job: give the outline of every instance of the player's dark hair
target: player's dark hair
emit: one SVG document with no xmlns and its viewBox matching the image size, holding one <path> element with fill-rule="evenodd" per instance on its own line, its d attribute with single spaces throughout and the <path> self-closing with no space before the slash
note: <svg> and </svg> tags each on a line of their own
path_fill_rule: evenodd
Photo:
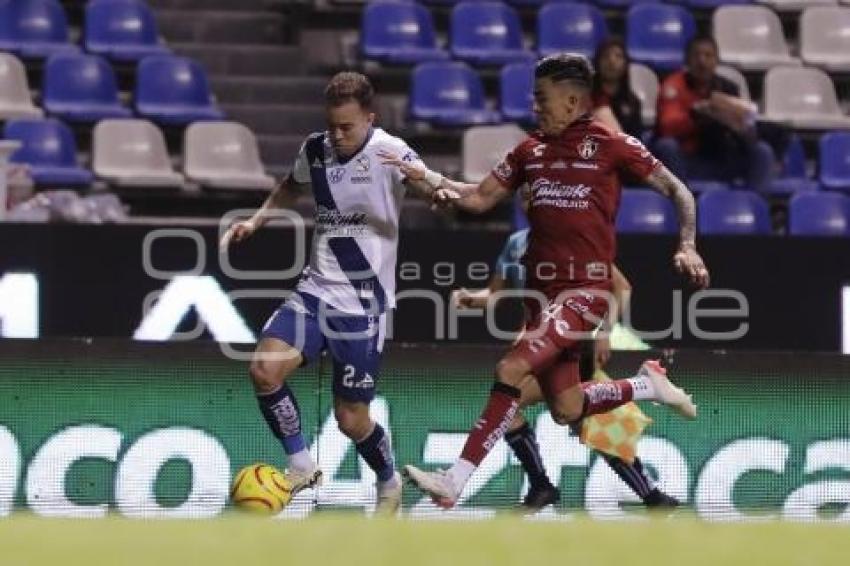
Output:
<svg viewBox="0 0 850 566">
<path fill-rule="evenodd" d="M 535 69 L 535 79 L 548 78 L 553 82 L 559 82 L 568 81 L 576 85 L 587 89 L 591 89 L 594 73 L 592 64 L 585 56 L 572 53 L 559 53 L 545 57 L 537 62 Z"/>
<path fill-rule="evenodd" d="M 374 96 L 374 90 L 369 80 L 365 75 L 355 72 L 341 72 L 332 77 L 325 90 L 325 99 L 328 106 L 334 107 L 339 106 L 351 101 L 356 101 L 364 110 L 371 110 Z"/>
<path fill-rule="evenodd" d="M 711 45 L 715 53 L 719 53 L 719 47 L 714 37 L 708 34 L 697 34 L 688 41 L 685 51 L 686 59 L 690 58 L 694 49 L 697 45 L 705 43 Z"/>
</svg>

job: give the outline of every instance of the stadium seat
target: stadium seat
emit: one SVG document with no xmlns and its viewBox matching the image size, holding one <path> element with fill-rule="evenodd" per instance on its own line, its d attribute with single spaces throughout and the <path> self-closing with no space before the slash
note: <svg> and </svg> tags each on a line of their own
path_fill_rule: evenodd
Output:
<svg viewBox="0 0 850 566">
<path fill-rule="evenodd" d="M 16 118 L 35 117 L 41 117 L 43 114 L 42 110 L 33 104 L 25 69 L 22 63 L 14 55 L 7 53 L 0 53 L 0 120 L 7 120 Z"/>
<path fill-rule="evenodd" d="M 631 63 L 629 67 L 629 75 L 630 85 L 633 91 L 641 103 L 641 112 L 643 125 L 647 127 L 654 127 L 656 121 L 657 101 L 659 82 L 655 72 L 650 68 L 645 65 L 637 63 Z"/>
<path fill-rule="evenodd" d="M 29 59 L 42 59 L 59 52 L 78 52 L 79 48 L 69 42 L 68 25 L 64 10 L 57 0 L 6 0 L 0 3 L 0 50 L 7 50 Z"/>
<path fill-rule="evenodd" d="M 821 186 L 827 189 L 850 191 L 850 132 L 833 132 L 824 135 L 820 138 L 819 145 L 820 162 L 819 179 Z"/>
<path fill-rule="evenodd" d="M 736 4 L 750 4 L 753 0 L 676 0 L 675 3 L 683 4 L 689 8 L 696 9 L 711 10 L 725 5 Z"/>
<path fill-rule="evenodd" d="M 200 122 L 190 125 L 186 130 L 184 140 L 184 172 L 187 178 L 209 188 L 264 190 L 271 190 L 275 184 L 274 178 L 266 174 L 260 158 L 258 144 L 254 134 L 244 125 L 233 122 Z"/>
<path fill-rule="evenodd" d="M 415 2 L 377 1 L 369 4 L 363 12 L 362 23 L 362 49 L 364 57 L 388 63 L 406 64 L 437 60 L 444 60 L 448 58 L 448 53 L 437 45 L 433 22 L 430 12 L 423 6 Z"/>
<path fill-rule="evenodd" d="M 716 69 L 716 74 L 731 81 L 738 87 L 740 96 L 747 101 L 751 101 L 751 97 L 749 87 L 746 79 L 742 73 L 737 69 L 731 66 L 725 65 L 718 65 Z"/>
<path fill-rule="evenodd" d="M 505 124 L 496 126 L 477 126 L 467 129 L 464 133 L 462 143 L 462 174 L 466 182 L 477 183 L 484 179 L 503 156 L 528 137 L 526 132 L 514 124 Z"/>
<path fill-rule="evenodd" d="M 794 235 L 821 236 L 850 236 L 850 198 L 840 193 L 836 193 L 813 191 L 806 191 L 794 195 L 789 201 L 789 234 Z"/>
<path fill-rule="evenodd" d="M 678 223 L 673 205 L 669 199 L 652 190 L 644 189 L 623 189 L 619 209 L 616 220 L 616 226 L 617 232 L 626 233 L 655 234 L 675 234 L 678 230 Z"/>
<path fill-rule="evenodd" d="M 770 224 L 768 208 L 762 197 L 752 191 L 714 190 L 702 194 L 698 201 L 698 227 L 701 234 L 709 235 L 730 234 L 770 234 Z"/>
<path fill-rule="evenodd" d="M 651 3 L 645 3 L 630 7 L 627 14 L 627 52 L 632 61 L 645 64 L 657 70 L 676 70 L 683 66 L 685 46 L 695 31 L 695 22 L 690 12 L 680 6 Z"/>
<path fill-rule="evenodd" d="M 850 7 L 815 7 L 806 9 L 803 13 L 800 23 L 800 49 L 801 57 L 806 64 L 817 66 L 833 72 L 845 72 L 850 71 Z"/>
<path fill-rule="evenodd" d="M 121 187 L 181 187 L 184 183 L 183 176 L 173 170 L 163 134 L 154 124 L 147 120 L 129 119 L 110 119 L 99 122 L 93 132 L 93 170 L 96 175 L 114 185 Z"/>
<path fill-rule="evenodd" d="M 490 124 L 500 122 L 500 116 L 497 112 L 487 109 L 480 77 L 466 63 L 456 62 L 431 62 L 418 65 L 413 71 L 410 102 L 410 114 L 413 119 L 426 121 L 445 126 L 462 126 L 478 124 Z"/>
<path fill-rule="evenodd" d="M 763 6 L 722 6 L 714 12 L 712 21 L 714 37 L 717 42 L 721 61 L 746 70 L 763 71 L 777 65 L 790 65 L 800 63 L 797 59 L 790 56 L 789 47 L 784 36 L 779 18 L 775 12 Z"/>
<path fill-rule="evenodd" d="M 144 2 L 137 0 L 92 0 L 86 5 L 84 30 L 85 46 L 87 51 L 105 56 L 116 61 L 137 61 L 149 55 L 164 54 L 169 53 L 169 49 L 160 41 L 156 21 L 152 10 Z"/>
<path fill-rule="evenodd" d="M 500 73 L 500 110 L 505 120 L 527 123 L 532 123 L 536 120 L 532 110 L 533 99 L 534 67 L 529 63 L 513 63 L 503 67 Z"/>
<path fill-rule="evenodd" d="M 662 0 L 595 0 L 594 3 L 601 8 L 606 8 L 622 10 L 635 4 L 644 3 L 656 3 Z"/>
<path fill-rule="evenodd" d="M 818 189 L 818 182 L 808 177 L 806 166 L 806 156 L 802 142 L 797 134 L 792 134 L 783 156 L 782 176 L 771 180 L 768 186 L 769 193 L 789 195 L 799 191 Z"/>
<path fill-rule="evenodd" d="M 513 8 L 501 2 L 472 0 L 458 3 L 452 10 L 450 26 L 451 50 L 454 57 L 474 64 L 491 65 L 531 60 L 534 55 L 524 48 L 519 17 Z"/>
<path fill-rule="evenodd" d="M 205 71 L 199 64 L 189 58 L 159 55 L 146 57 L 138 64 L 136 76 L 135 103 L 137 112 L 142 116 L 164 124 L 182 125 L 199 120 L 215 120 L 223 118 L 223 114 L 214 104 Z"/>
<path fill-rule="evenodd" d="M 131 111 L 123 106 L 119 100 L 117 84 L 113 69 L 105 59 L 95 55 L 69 54 L 57 54 L 50 57 L 45 65 L 43 85 L 43 103 L 46 110 L 51 114 L 73 122 L 93 122 L 106 118 L 128 117 L 132 115 Z"/>
<path fill-rule="evenodd" d="M 827 6 L 834 5 L 838 2 L 835 0 L 759 0 L 757 1 L 768 6 L 776 11 L 783 12 L 794 12 L 815 6 Z"/>
<path fill-rule="evenodd" d="M 90 184 L 93 178 L 91 173 L 77 164 L 76 153 L 76 146 L 72 132 L 66 125 L 55 119 L 36 120 L 26 119 L 10 120 L 4 127 L 4 138 L 20 141 L 23 145 L 11 156 L 10 161 L 29 164 L 33 179 L 37 185 L 54 187 L 67 186 L 78 186 Z"/>
<path fill-rule="evenodd" d="M 829 76 L 823 70 L 807 67 L 774 67 L 767 72 L 764 83 L 764 118 L 770 121 L 785 123 L 794 128 L 805 129 L 833 129 L 850 128 L 850 117 L 844 115 L 838 103 L 835 88 Z"/>
<path fill-rule="evenodd" d="M 542 7 L 538 13 L 537 22 L 537 48 L 540 55 L 544 56 L 559 52 L 576 52 L 592 58 L 598 45 L 608 34 L 607 24 L 601 11 L 593 5 L 568 2 L 551 2 Z"/>
</svg>

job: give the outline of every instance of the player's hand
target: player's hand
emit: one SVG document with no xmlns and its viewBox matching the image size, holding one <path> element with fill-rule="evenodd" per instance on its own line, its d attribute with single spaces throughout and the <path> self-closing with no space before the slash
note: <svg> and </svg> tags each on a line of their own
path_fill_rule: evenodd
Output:
<svg viewBox="0 0 850 566">
<path fill-rule="evenodd" d="M 474 298 L 472 294 L 465 288 L 460 288 L 451 292 L 451 303 L 459 310 L 469 309 L 475 307 Z"/>
<path fill-rule="evenodd" d="M 386 150 L 381 150 L 377 153 L 384 165 L 389 165 L 397 167 L 406 178 L 413 181 L 420 181 L 424 180 L 427 169 L 424 165 L 418 162 L 414 163 L 405 161 L 393 153 Z"/>
<path fill-rule="evenodd" d="M 611 350 L 610 337 L 604 333 L 600 333 L 596 340 L 594 352 L 595 362 L 595 367 L 600 368 L 604 367 L 610 359 L 611 355 Z"/>
<path fill-rule="evenodd" d="M 677 271 L 686 276 L 693 285 L 700 289 L 708 287 L 710 283 L 710 275 L 701 257 L 692 245 L 682 245 L 674 256 L 674 265 Z"/>
<path fill-rule="evenodd" d="M 447 188 L 441 188 L 434 191 L 432 195 L 433 204 L 439 207 L 450 207 L 454 202 L 462 197 L 457 191 Z"/>
<path fill-rule="evenodd" d="M 251 220 L 246 220 L 233 223 L 222 236 L 219 245 L 220 250 L 226 250 L 230 242 L 239 242 L 248 238 L 257 230 L 257 225 Z"/>
</svg>

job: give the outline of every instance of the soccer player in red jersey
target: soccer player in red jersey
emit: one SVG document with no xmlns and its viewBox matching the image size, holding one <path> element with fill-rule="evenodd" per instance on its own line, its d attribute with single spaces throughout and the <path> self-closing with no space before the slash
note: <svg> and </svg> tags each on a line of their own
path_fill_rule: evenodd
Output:
<svg viewBox="0 0 850 566">
<path fill-rule="evenodd" d="M 522 384 L 528 379 L 537 379 L 553 419 L 564 426 L 589 415 L 605 412 L 633 400 L 653 400 L 670 406 L 685 417 L 696 418 L 696 408 L 688 395 L 669 381 L 663 368 L 655 361 L 646 361 L 634 377 L 607 382 L 580 383 L 578 365 L 580 341 L 605 319 L 611 296 L 611 268 L 615 255 L 615 219 L 621 192 L 620 175 L 625 174 L 642 180 L 675 202 L 680 222 L 680 242 L 673 264 L 698 287 L 708 286 L 709 274 L 695 246 L 695 202 L 688 188 L 665 168 L 636 138 L 616 132 L 591 116 L 592 68 L 586 58 L 571 54 L 556 54 L 540 60 L 535 67 L 534 108 L 541 128 L 510 152 L 480 184 L 454 182 L 417 164 L 410 166 L 391 154 L 383 154 L 384 161 L 400 167 L 409 181 L 433 188 L 435 202 L 450 203 L 472 212 L 486 211 L 526 183 L 531 190 L 529 247 L 523 259 L 527 275 L 527 320 L 524 335 L 496 366 L 496 380 L 484 410 L 470 432 L 458 461 L 449 470 L 429 472 L 410 465 L 405 467 L 407 477 L 444 509 L 454 506 L 470 476 L 507 429 L 518 408 Z"/>
</svg>

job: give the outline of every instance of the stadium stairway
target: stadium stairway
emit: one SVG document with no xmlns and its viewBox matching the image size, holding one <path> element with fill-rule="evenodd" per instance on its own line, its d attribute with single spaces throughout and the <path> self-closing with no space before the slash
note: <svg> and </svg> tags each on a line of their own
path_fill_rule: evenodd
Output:
<svg viewBox="0 0 850 566">
<path fill-rule="evenodd" d="M 161 33 L 175 52 L 195 59 L 204 65 L 210 77 L 211 87 L 228 119 L 243 123 L 257 135 L 263 162 L 272 174 L 280 175 L 289 169 L 305 133 L 325 126 L 320 96 L 326 80 L 325 75 L 310 74 L 311 68 L 297 42 L 297 33 L 287 14 L 298 5 L 280 3 L 260 0 L 152 0 Z"/>
</svg>

